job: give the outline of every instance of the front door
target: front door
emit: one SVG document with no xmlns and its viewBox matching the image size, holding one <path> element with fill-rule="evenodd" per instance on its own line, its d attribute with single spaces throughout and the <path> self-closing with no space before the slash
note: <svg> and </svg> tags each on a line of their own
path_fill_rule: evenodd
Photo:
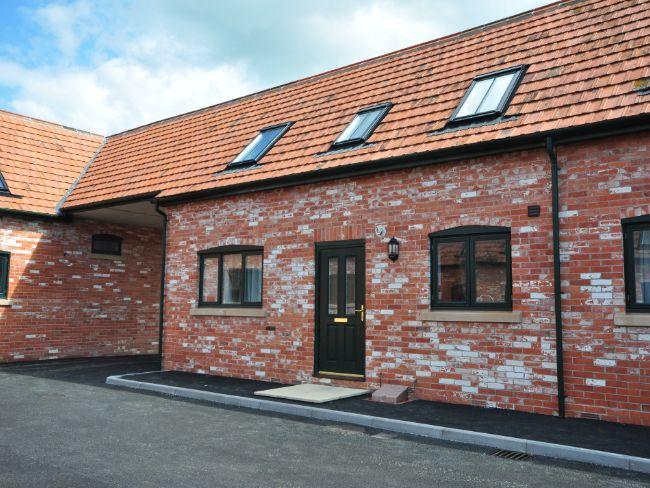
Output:
<svg viewBox="0 0 650 488">
<path fill-rule="evenodd" d="M 363 379 L 365 372 L 365 245 L 363 241 L 346 241 L 342 242 L 317 244 L 316 290 L 317 298 L 316 373 L 323 376 L 346 377 Z"/>
</svg>

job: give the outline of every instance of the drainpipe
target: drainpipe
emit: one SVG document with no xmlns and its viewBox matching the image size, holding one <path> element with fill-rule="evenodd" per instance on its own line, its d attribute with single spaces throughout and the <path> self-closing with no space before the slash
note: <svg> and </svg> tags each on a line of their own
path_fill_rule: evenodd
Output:
<svg viewBox="0 0 650 488">
<path fill-rule="evenodd" d="M 162 259 L 161 274 L 160 293 L 159 316 L 159 356 L 162 361 L 163 354 L 163 336 L 164 314 L 165 285 L 166 267 L 166 255 L 167 233 L 167 214 L 160 210 L 160 206 L 158 201 L 155 201 L 155 211 L 163 217 L 162 248 Z"/>
<path fill-rule="evenodd" d="M 558 409 L 558 413 L 559 417 L 565 417 L 565 389 L 564 378 L 563 345 L 562 307 L 561 284 L 560 236 L 559 205 L 559 186 L 557 152 L 556 151 L 555 143 L 552 137 L 547 137 L 546 142 L 546 148 L 551 164 L 552 186 L 552 208 L 553 230 L 553 250 L 554 272 L 554 303 L 555 321 L 557 385 Z"/>
</svg>

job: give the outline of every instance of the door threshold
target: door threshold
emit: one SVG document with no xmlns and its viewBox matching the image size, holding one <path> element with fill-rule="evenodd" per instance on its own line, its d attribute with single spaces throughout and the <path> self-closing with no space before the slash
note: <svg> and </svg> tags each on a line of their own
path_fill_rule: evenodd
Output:
<svg viewBox="0 0 650 488">
<path fill-rule="evenodd" d="M 364 381 L 366 376 L 362 374 L 344 373 L 325 371 L 319 371 L 314 377 L 321 377 L 325 378 L 340 379 L 356 381 Z"/>
</svg>

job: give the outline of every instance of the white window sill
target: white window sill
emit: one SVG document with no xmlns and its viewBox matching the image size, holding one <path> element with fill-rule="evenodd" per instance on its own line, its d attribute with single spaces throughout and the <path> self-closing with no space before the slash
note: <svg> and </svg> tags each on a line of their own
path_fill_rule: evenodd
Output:
<svg viewBox="0 0 650 488">
<path fill-rule="evenodd" d="M 9 299 L 0 299 L 0 307 L 11 307 L 12 305 L 12 301 Z"/>
<path fill-rule="evenodd" d="M 90 256 L 91 259 L 96 259 L 111 260 L 115 261 L 116 260 L 122 260 L 122 256 L 121 255 L 101 254 L 95 253 L 91 253 Z"/>
<path fill-rule="evenodd" d="M 429 310 L 419 312 L 417 318 L 422 321 L 449 322 L 473 322 L 496 323 L 517 323 L 521 322 L 522 313 L 517 311 L 476 311 L 454 310 Z"/>
<path fill-rule="evenodd" d="M 230 307 L 229 307 L 195 307 L 190 310 L 190 315 L 195 316 L 210 316 L 233 317 L 266 317 L 267 314 L 265 309 L 261 308 Z"/>
<path fill-rule="evenodd" d="M 615 325 L 619 326 L 632 327 L 650 327 L 650 313 L 618 313 L 614 315 L 614 321 Z"/>
</svg>

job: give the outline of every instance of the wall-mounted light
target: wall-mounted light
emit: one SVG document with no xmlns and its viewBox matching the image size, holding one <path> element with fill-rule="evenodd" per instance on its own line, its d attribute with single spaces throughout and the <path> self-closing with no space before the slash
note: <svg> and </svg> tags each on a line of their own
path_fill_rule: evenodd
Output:
<svg viewBox="0 0 650 488">
<path fill-rule="evenodd" d="M 389 240 L 388 245 L 388 258 L 393 262 L 397 260 L 399 256 L 399 241 L 394 237 L 393 237 Z"/>
</svg>

